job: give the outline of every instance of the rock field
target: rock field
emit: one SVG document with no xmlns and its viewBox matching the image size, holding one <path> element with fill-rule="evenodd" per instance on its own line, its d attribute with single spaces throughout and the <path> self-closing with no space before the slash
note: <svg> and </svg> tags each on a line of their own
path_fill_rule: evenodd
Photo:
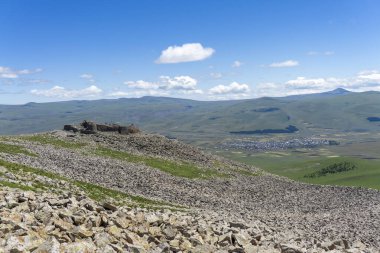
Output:
<svg viewBox="0 0 380 253">
<path fill-rule="evenodd" d="M 43 134 L 49 142 L 27 136 L 1 138 L 0 143 L 21 147 L 25 152 L 0 152 L 0 178 L 0 192 L 0 252 L 261 252 L 375 252 L 380 252 L 380 192 L 376 190 L 348 187 L 309 185 L 266 173 L 254 168 L 205 153 L 195 147 L 157 135 L 144 134 L 122 135 L 111 133 L 99 133 L 87 135 L 62 131 L 56 131 Z M 186 178 L 164 171 L 134 157 L 150 157 L 164 161 L 191 164 L 205 171 L 214 171 L 211 178 Z M 158 204 L 150 206 L 135 202 L 114 201 L 110 199 L 91 199 L 91 189 L 74 182 L 85 182 L 97 185 L 133 196 L 141 196 Z M 125 160 L 110 156 L 99 155 L 96 150 L 100 148 L 133 154 L 133 159 Z M 54 173 L 57 178 L 41 173 L 37 177 L 32 173 L 14 169 L 11 164 L 19 164 Z M 43 184 L 36 190 L 31 188 Z"/>
</svg>

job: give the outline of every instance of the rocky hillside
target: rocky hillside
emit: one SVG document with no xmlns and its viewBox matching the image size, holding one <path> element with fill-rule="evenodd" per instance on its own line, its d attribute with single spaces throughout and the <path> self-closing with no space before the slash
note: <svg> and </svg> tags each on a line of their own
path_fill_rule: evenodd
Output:
<svg viewBox="0 0 380 253">
<path fill-rule="evenodd" d="M 296 182 L 268 174 L 254 168 L 207 154 L 198 149 L 174 140 L 170 140 L 162 136 L 141 133 L 126 135 L 114 133 L 103 133 L 85 134 L 62 131 L 25 136 L 5 137 L 0 138 L 0 252 L 289 252 L 380 252 L 380 192 L 375 190 L 344 187 L 309 185 Z"/>
</svg>

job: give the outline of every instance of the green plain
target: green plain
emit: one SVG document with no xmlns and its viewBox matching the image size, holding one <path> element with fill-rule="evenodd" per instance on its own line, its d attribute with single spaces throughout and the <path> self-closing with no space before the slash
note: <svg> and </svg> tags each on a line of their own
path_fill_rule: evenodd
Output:
<svg viewBox="0 0 380 253">
<path fill-rule="evenodd" d="M 282 151 L 280 152 L 271 152 L 251 154 L 237 153 L 224 153 L 225 156 L 260 168 L 271 173 L 290 178 L 291 179 L 308 183 L 328 185 L 338 185 L 362 187 L 377 189 L 380 189 L 380 159 L 369 159 L 345 156 L 326 156 L 313 154 L 316 151 L 306 151 L 302 152 L 298 151 Z M 349 162 L 356 165 L 357 168 L 351 171 L 342 172 L 314 178 L 306 178 L 305 175 L 312 173 L 327 166 L 342 162 Z"/>
</svg>

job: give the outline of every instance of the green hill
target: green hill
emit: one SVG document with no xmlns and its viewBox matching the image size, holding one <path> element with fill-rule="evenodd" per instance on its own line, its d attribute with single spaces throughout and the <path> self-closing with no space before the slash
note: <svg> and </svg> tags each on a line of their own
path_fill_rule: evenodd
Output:
<svg viewBox="0 0 380 253">
<path fill-rule="evenodd" d="M 349 92 L 332 92 L 311 95 L 292 96 L 281 98 L 264 98 L 244 100 L 224 101 L 198 101 L 182 99 L 157 97 L 127 98 L 108 100 L 82 101 L 74 101 L 47 103 L 30 103 L 23 105 L 0 105 L 0 134 L 14 134 L 38 132 L 61 128 L 63 124 L 72 123 L 77 123 L 84 119 L 89 119 L 99 122 L 135 123 L 146 130 L 176 137 L 185 137 L 190 135 L 229 136 L 231 132 L 263 130 L 268 129 L 284 129 L 290 125 L 295 126 L 299 130 L 298 134 L 307 135 L 321 133 L 352 132 L 368 132 L 380 130 L 378 122 L 366 120 L 370 117 L 380 117 L 380 93 L 376 92 L 353 93 Z"/>
</svg>

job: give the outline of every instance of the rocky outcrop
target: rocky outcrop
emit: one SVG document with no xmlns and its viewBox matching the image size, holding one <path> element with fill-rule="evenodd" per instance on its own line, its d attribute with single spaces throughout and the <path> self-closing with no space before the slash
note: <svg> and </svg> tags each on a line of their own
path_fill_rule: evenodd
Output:
<svg viewBox="0 0 380 253">
<path fill-rule="evenodd" d="M 68 131 L 74 131 L 72 132 L 76 133 L 80 130 L 78 128 L 72 125 L 64 125 L 64 126 L 63 130 Z"/>
<path fill-rule="evenodd" d="M 82 122 L 81 125 L 84 128 L 80 130 L 81 133 L 88 134 L 95 134 L 97 131 L 97 124 L 95 122 L 87 121 L 86 120 Z"/>
<path fill-rule="evenodd" d="M 124 135 L 140 133 L 140 129 L 133 124 L 132 124 L 128 126 L 123 126 L 116 124 L 98 124 L 94 122 L 85 120 L 80 124 L 80 127 L 79 127 L 72 125 L 64 125 L 64 126 L 63 130 L 67 131 L 71 131 L 75 133 L 79 132 L 79 131 L 84 134 L 95 134 L 97 131 L 102 132 L 115 132 Z"/>
<path fill-rule="evenodd" d="M 120 127 L 122 126 L 115 124 L 110 125 L 100 124 L 96 124 L 97 128 L 97 131 L 104 132 L 118 132 Z"/>
<path fill-rule="evenodd" d="M 125 135 L 130 134 L 134 134 L 139 133 L 141 132 L 139 128 L 138 128 L 133 124 L 130 125 L 126 127 L 124 126 L 119 126 L 118 131 L 121 134 Z"/>
</svg>

